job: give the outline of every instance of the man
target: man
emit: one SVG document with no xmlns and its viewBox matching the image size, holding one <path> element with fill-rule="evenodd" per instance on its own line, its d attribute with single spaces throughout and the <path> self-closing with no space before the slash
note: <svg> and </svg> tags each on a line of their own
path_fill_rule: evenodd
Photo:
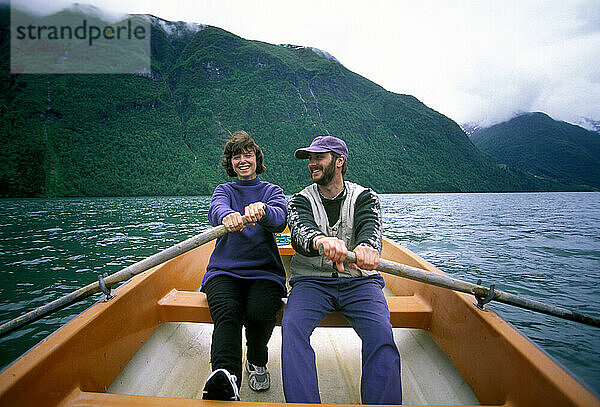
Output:
<svg viewBox="0 0 600 407">
<path fill-rule="evenodd" d="M 297 159 L 309 159 L 308 169 L 314 183 L 292 197 L 288 204 L 288 222 L 291 232 L 292 245 L 296 251 L 291 263 L 291 290 L 282 323 L 282 367 L 284 391 L 287 402 L 320 403 L 314 351 L 309 342 L 313 331 L 327 315 L 335 311 L 341 312 L 362 339 L 362 364 L 361 395 L 363 404 L 401 404 L 401 384 L 400 357 L 393 338 L 389 312 L 382 290 L 385 282 L 376 270 L 381 248 L 381 216 L 379 200 L 374 191 L 344 180 L 349 152 L 344 140 L 331 136 L 319 136 L 306 148 L 299 149 L 294 153 Z M 345 267 L 343 263 L 350 248 L 356 253 L 357 263 Z M 318 256 L 322 247 L 325 257 Z"/>
</svg>

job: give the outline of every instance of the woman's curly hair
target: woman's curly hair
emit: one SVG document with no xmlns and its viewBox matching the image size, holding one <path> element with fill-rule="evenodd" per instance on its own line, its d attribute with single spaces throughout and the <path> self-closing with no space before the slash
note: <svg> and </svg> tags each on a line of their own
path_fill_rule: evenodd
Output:
<svg viewBox="0 0 600 407">
<path fill-rule="evenodd" d="M 246 151 L 254 151 L 256 158 L 256 175 L 266 172 L 266 168 L 263 162 L 264 158 L 263 153 L 261 149 L 247 132 L 243 130 L 237 130 L 232 134 L 230 139 L 227 142 L 224 149 L 223 158 L 221 164 L 225 169 L 227 173 L 230 177 L 236 177 L 237 175 L 232 166 L 231 160 L 234 155 L 241 154 Z"/>
</svg>

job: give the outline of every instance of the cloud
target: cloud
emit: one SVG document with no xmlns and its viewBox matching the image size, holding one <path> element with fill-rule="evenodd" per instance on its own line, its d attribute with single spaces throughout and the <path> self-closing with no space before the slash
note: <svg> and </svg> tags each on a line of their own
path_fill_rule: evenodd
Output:
<svg viewBox="0 0 600 407">
<path fill-rule="evenodd" d="M 582 116 L 600 119 L 600 18 L 600 9 L 594 1 L 565 2 L 553 1 L 526 1 L 474 2 L 457 1 L 445 3 L 429 1 L 389 9 L 381 24 L 367 36 L 370 46 L 357 41 L 354 60 L 341 52 L 334 52 L 337 58 L 348 66 L 394 92 L 412 94 L 428 105 L 460 123 L 473 122 L 489 125 L 508 119 L 522 111 L 543 111 L 560 120 L 578 122 Z"/>
<path fill-rule="evenodd" d="M 560 4 L 544 2 L 528 3 L 514 14 L 507 12 L 492 19 L 484 19 L 471 26 L 472 33 L 482 36 L 473 40 L 473 46 L 463 48 L 462 64 L 448 67 L 449 81 L 453 89 L 446 93 L 456 95 L 454 106 L 446 99 L 431 100 L 432 105 L 439 104 L 440 110 L 460 123 L 473 122 L 489 125 L 508 119 L 518 112 L 529 111 L 542 111 L 557 119 L 576 123 L 583 117 L 600 119 L 600 33 L 599 14 L 593 2 Z"/>
<path fill-rule="evenodd" d="M 11 9 L 16 10 L 22 10 L 38 16 L 44 16 L 56 13 L 65 9 L 77 10 L 87 14 L 94 15 L 100 18 L 104 21 L 116 21 L 124 17 L 127 13 L 113 7 L 105 8 L 101 1 L 80 2 L 76 2 L 72 0 L 54 0 L 49 2 L 38 0 L 20 0 L 17 2 L 14 1 L 10 3 Z"/>
</svg>

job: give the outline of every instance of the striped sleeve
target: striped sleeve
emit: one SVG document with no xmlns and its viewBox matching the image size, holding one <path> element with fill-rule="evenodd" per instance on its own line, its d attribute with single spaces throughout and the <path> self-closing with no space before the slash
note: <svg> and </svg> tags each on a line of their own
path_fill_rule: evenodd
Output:
<svg viewBox="0 0 600 407">
<path fill-rule="evenodd" d="M 381 252 L 382 244 L 382 218 L 380 202 L 377 194 L 371 189 L 367 189 L 358 196 L 355 206 L 354 221 L 354 234 L 356 245 L 362 244 L 366 244 Z"/>
<path fill-rule="evenodd" d="M 317 256 L 319 252 L 312 248 L 312 240 L 318 235 L 323 234 L 318 227 L 315 221 L 311 206 L 309 200 L 305 197 L 299 194 L 294 194 L 287 205 L 288 213 L 288 219 L 287 219 L 291 234 L 291 241 L 293 249 L 304 256 Z"/>
</svg>

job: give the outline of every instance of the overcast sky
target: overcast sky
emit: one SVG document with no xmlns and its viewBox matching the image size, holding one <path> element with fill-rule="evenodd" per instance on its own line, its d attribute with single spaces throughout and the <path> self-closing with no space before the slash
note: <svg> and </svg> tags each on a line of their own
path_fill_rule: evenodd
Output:
<svg viewBox="0 0 600 407">
<path fill-rule="evenodd" d="M 473 122 L 489 125 L 509 118 L 519 111 L 543 111 L 556 119 L 579 123 L 582 116 L 600 121 L 600 0 L 526 0 L 464 1 L 320 0 L 286 1 L 282 0 L 251 1 L 223 0 L 165 1 L 161 0 L 83 0 L 105 10 L 120 13 L 147 13 L 172 21 L 180 20 L 218 26 L 242 37 L 276 44 L 287 43 L 316 47 L 330 53 L 349 69 L 377 83 L 392 92 L 413 95 L 429 106 L 460 123 Z M 15 3 L 33 3 L 37 9 L 47 8 L 47 0 L 20 0 Z M 52 12 L 74 3 L 67 0 L 52 0 Z"/>
</svg>

